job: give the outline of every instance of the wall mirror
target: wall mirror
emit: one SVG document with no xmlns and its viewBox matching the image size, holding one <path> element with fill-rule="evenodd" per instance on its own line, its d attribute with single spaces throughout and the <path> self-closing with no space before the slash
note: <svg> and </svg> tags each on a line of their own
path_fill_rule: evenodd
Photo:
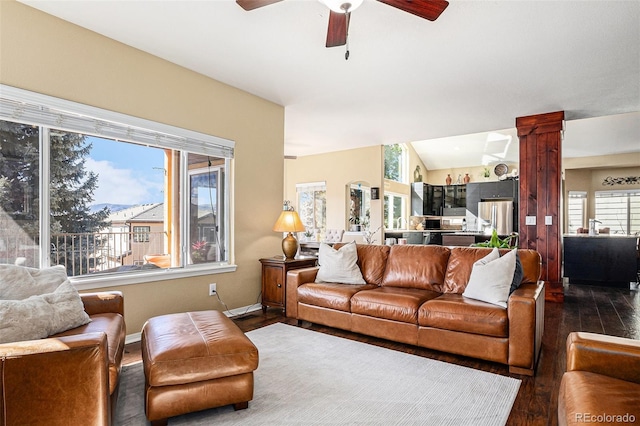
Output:
<svg viewBox="0 0 640 426">
<path fill-rule="evenodd" d="M 353 181 L 346 185 L 346 205 L 347 209 L 346 216 L 346 229 L 353 232 L 359 232 L 369 226 L 370 220 L 371 196 L 371 188 L 369 183 L 364 181 Z"/>
</svg>

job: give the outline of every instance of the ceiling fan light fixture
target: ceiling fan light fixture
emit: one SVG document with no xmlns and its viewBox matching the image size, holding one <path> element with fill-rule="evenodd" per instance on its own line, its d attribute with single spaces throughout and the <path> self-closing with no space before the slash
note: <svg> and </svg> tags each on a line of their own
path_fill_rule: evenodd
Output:
<svg viewBox="0 0 640 426">
<path fill-rule="evenodd" d="M 362 4 L 364 0 L 321 0 L 329 9 L 337 13 L 343 13 L 352 12 L 356 9 Z"/>
</svg>

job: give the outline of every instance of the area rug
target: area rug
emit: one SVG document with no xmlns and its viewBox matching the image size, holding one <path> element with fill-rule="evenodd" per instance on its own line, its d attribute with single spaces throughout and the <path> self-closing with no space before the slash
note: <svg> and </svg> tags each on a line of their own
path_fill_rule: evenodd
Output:
<svg viewBox="0 0 640 426">
<path fill-rule="evenodd" d="M 246 333 L 259 349 L 259 366 L 255 373 L 254 398 L 246 410 L 235 411 L 230 406 L 174 417 L 169 420 L 169 425 L 456 425 L 505 425 L 520 385 L 520 380 L 404 353 L 284 324 L 277 323 Z M 115 425 L 123 426 L 148 425 L 144 413 L 144 379 L 141 362 L 123 368 Z"/>
</svg>

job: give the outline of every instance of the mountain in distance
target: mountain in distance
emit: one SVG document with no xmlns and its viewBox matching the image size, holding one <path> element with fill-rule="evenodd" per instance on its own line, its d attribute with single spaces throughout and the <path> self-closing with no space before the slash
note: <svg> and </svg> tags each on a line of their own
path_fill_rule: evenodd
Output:
<svg viewBox="0 0 640 426">
<path fill-rule="evenodd" d="M 109 209 L 111 213 L 114 213 L 131 207 L 134 205 L 117 204 L 105 203 L 101 203 L 99 204 L 91 205 L 90 211 L 93 213 L 102 210 L 105 206 Z"/>
</svg>

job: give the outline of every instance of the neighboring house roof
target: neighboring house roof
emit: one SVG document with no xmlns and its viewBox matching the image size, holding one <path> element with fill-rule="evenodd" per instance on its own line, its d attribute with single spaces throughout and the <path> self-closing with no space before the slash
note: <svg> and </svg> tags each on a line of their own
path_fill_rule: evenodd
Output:
<svg viewBox="0 0 640 426">
<path fill-rule="evenodd" d="M 120 210 L 113 212 L 108 216 L 107 221 L 114 223 L 122 223 L 126 222 L 130 219 L 137 216 L 145 211 L 150 209 L 158 205 L 162 205 L 162 203 L 150 203 L 148 204 L 144 204 L 136 205 Z"/>
<path fill-rule="evenodd" d="M 134 216 L 128 219 L 127 222 L 164 222 L 164 203 L 156 203 L 158 204 L 148 205 L 150 208 L 146 209 Z"/>
</svg>

